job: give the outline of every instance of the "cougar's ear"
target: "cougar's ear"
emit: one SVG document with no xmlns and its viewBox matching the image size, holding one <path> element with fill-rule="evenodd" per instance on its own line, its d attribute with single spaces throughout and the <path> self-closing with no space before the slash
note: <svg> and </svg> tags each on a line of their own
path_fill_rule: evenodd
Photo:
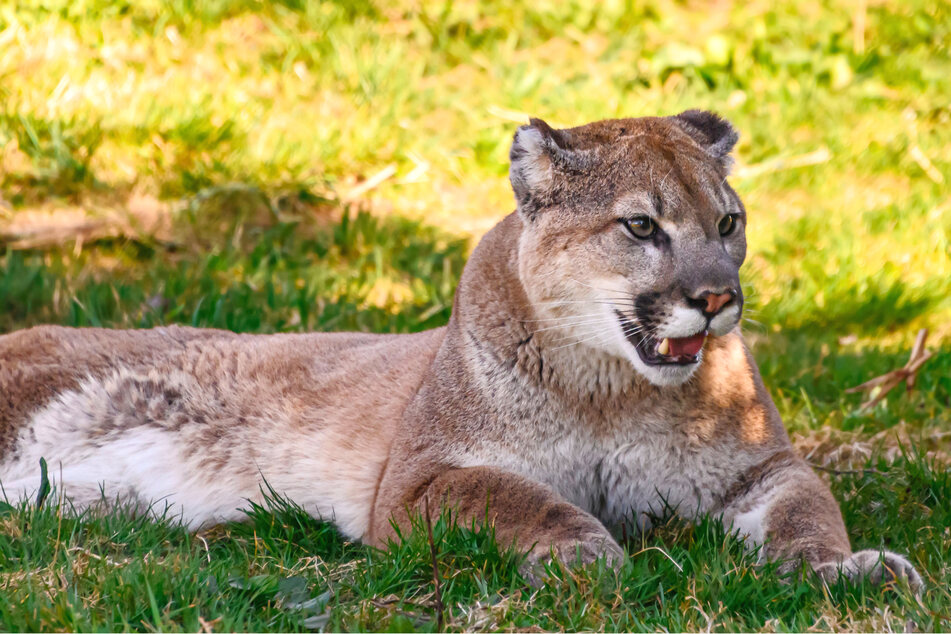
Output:
<svg viewBox="0 0 951 634">
<path fill-rule="evenodd" d="M 728 171 L 732 164 L 730 153 L 737 142 L 739 137 L 738 133 L 727 120 L 712 112 L 700 110 L 688 110 L 672 118 L 714 158 Z"/>
<path fill-rule="evenodd" d="M 551 203 L 557 174 L 573 167 L 581 167 L 575 159 L 576 152 L 571 148 L 571 140 L 568 131 L 554 129 L 541 119 L 531 118 L 529 124 L 522 126 L 516 131 L 510 152 L 510 178 L 519 211 L 528 216 L 532 216 L 539 208 Z"/>
</svg>

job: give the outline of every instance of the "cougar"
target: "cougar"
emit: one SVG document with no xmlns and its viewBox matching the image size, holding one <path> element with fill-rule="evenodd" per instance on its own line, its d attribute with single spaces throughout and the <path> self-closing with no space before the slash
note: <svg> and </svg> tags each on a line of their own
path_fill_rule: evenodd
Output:
<svg viewBox="0 0 951 634">
<path fill-rule="evenodd" d="M 413 514 L 448 507 L 460 522 L 491 522 L 498 540 L 518 545 L 531 565 L 556 557 L 580 565 L 602 557 L 617 567 L 626 555 L 615 539 L 624 531 L 645 529 L 656 514 L 673 510 L 689 520 L 712 515 L 785 571 L 805 562 L 824 578 L 865 576 L 881 582 L 901 577 L 918 589 L 923 581 L 907 559 L 886 551 L 852 551 L 840 511 L 828 487 L 795 452 L 739 329 L 744 300 L 738 272 L 746 254 L 747 212 L 727 180 L 737 132 L 714 113 L 692 110 L 675 116 L 609 120 L 558 130 L 537 119 L 517 130 L 511 149 L 510 179 L 518 208 L 483 237 L 465 267 L 447 326 L 416 334 L 325 333 L 254 335 L 174 326 L 132 331 L 41 326 L 0 336 L 0 480 L 8 497 L 30 497 L 39 485 L 38 460 L 45 458 L 58 491 L 80 509 L 112 501 L 169 505 L 191 528 L 241 518 L 250 501 L 261 501 L 264 485 L 338 527 L 346 537 L 383 546 Z"/>
</svg>

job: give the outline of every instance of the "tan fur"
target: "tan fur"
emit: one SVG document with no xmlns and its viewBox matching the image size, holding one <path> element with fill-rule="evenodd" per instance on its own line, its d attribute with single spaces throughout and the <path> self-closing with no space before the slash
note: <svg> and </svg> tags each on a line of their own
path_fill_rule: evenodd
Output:
<svg viewBox="0 0 951 634">
<path fill-rule="evenodd" d="M 905 576 L 916 588 L 921 582 L 910 563 L 892 553 L 852 553 L 837 505 L 826 487 L 795 453 L 736 325 L 741 309 L 737 272 L 745 254 L 745 210 L 725 179 L 735 133 L 724 121 L 695 111 L 677 117 L 616 120 L 558 132 L 538 120 L 520 130 L 513 145 L 512 180 L 519 208 L 485 236 L 467 264 L 447 327 L 415 335 L 317 334 L 256 336 L 173 327 L 144 331 L 74 330 L 45 326 L 0 337 L 0 479 L 7 491 L 30 493 L 39 455 L 63 472 L 59 483 L 80 507 L 97 503 L 99 485 L 122 498 L 171 502 L 193 526 L 240 517 L 239 507 L 262 496 L 265 485 L 333 522 L 350 537 L 381 545 L 394 536 L 391 522 L 406 523 L 408 513 L 450 505 L 461 521 L 492 521 L 499 539 L 528 549 L 533 563 L 551 556 L 622 559 L 615 535 L 645 526 L 668 504 L 687 517 L 714 514 L 790 565 L 803 558 L 823 575 Z M 697 328 L 710 330 L 698 364 L 654 366 L 639 355 L 633 336 L 649 347 L 663 337 L 691 337 Z M 694 297 L 728 288 L 738 295 L 721 314 L 703 316 Z M 648 242 L 629 235 L 619 220 L 647 214 L 663 230 Z M 716 222 L 735 213 L 741 230 L 721 238 Z"/>
</svg>

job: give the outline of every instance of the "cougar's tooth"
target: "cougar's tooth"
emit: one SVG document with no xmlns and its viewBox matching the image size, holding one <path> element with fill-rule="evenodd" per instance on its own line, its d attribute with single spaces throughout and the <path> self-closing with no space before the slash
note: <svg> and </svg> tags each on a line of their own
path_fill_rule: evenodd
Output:
<svg viewBox="0 0 951 634">
<path fill-rule="evenodd" d="M 670 349 L 669 342 L 668 338 L 664 338 L 657 348 L 657 352 L 661 355 L 667 355 Z"/>
</svg>

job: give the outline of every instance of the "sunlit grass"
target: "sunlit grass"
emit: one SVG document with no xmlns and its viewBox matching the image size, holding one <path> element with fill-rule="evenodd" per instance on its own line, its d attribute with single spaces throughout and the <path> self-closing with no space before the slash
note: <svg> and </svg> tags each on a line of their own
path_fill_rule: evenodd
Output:
<svg viewBox="0 0 951 634">
<path fill-rule="evenodd" d="M 951 5 L 937 0 L 850 2 L 638 3 L 628 2 L 331 2 L 26 0 L 0 7 L 0 332 L 40 323 L 142 328 L 172 322 L 256 332 L 319 330 L 413 331 L 445 324 L 466 255 L 477 237 L 514 207 L 506 179 L 509 142 L 529 114 L 565 126 L 607 117 L 669 114 L 695 107 L 715 109 L 731 119 L 742 134 L 732 181 L 750 211 L 750 254 L 742 275 L 749 301 L 745 329 L 768 386 L 799 447 L 818 465 L 869 470 L 829 474 L 857 547 L 885 546 L 909 554 L 931 584 L 922 604 L 867 588 L 823 590 L 810 583 L 779 584 L 712 523 L 693 528 L 670 521 L 628 545 L 632 558 L 619 583 L 599 573 L 562 573 L 540 593 L 526 586 L 510 553 L 494 550 L 489 538 L 449 528 L 440 547 L 448 627 L 460 629 L 898 629 L 911 620 L 922 630 L 951 629 L 951 544 L 947 466 L 899 448 L 894 436 L 940 458 L 951 455 L 951 209 L 946 192 L 951 179 Z M 247 523 L 192 536 L 170 522 L 61 516 L 53 508 L 0 510 L 0 628 L 33 629 L 434 629 L 437 624 L 423 532 L 384 553 L 344 543 L 332 529 L 284 506 L 275 511 L 256 509 Z M 919 327 L 939 353 L 923 367 L 914 391 L 899 388 L 870 413 L 845 389 L 903 364 Z"/>
</svg>

